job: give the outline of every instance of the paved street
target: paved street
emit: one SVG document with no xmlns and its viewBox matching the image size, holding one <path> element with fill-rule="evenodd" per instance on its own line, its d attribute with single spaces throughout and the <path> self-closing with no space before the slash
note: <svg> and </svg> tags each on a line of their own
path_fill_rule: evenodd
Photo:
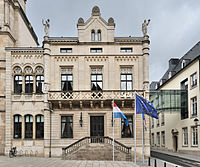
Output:
<svg viewBox="0 0 200 167">
<path fill-rule="evenodd" d="M 109 161 L 85 161 L 71 160 L 73 161 L 66 160 L 62 160 L 59 158 L 49 158 L 31 157 L 17 157 L 11 158 L 3 156 L 0 156 L 0 167 L 138 167 L 133 164 L 133 162 L 129 162 L 119 161 L 115 162 Z"/>
</svg>

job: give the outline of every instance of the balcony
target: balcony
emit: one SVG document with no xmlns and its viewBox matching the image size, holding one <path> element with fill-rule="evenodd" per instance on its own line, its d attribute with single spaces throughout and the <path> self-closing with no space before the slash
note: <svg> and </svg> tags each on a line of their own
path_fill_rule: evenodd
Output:
<svg viewBox="0 0 200 167">
<path fill-rule="evenodd" d="M 135 91 L 140 95 L 142 96 L 144 95 L 144 91 L 143 90 L 132 90 L 128 91 L 114 90 L 109 90 L 105 91 L 74 91 L 70 92 L 54 91 L 49 91 L 48 96 L 48 100 L 51 101 L 72 101 L 83 101 L 100 100 L 133 100 L 135 97 Z"/>
</svg>

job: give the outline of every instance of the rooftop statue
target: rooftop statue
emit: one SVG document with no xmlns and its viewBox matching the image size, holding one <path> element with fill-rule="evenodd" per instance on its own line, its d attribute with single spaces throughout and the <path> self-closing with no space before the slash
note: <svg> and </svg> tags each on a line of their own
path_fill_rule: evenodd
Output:
<svg viewBox="0 0 200 167">
<path fill-rule="evenodd" d="M 48 18 L 44 23 L 44 20 L 42 20 L 42 23 L 44 27 L 45 35 L 45 36 L 49 36 L 49 31 L 50 23 L 49 25 L 50 21 Z"/>
<path fill-rule="evenodd" d="M 147 36 L 147 26 L 149 25 L 150 21 L 150 20 L 149 18 L 148 23 L 145 19 L 144 22 L 142 25 L 142 31 L 144 36 Z"/>
</svg>

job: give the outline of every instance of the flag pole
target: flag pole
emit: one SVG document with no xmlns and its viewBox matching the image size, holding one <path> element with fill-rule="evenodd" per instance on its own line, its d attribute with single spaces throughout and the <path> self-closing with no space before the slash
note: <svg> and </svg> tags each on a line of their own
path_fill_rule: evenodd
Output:
<svg viewBox="0 0 200 167">
<path fill-rule="evenodd" d="M 141 114 L 142 118 L 141 120 L 142 126 L 142 161 L 144 165 L 144 127 L 143 114 Z"/>
<path fill-rule="evenodd" d="M 135 92 L 135 118 L 134 122 L 135 120 L 134 133 L 134 161 L 136 165 L 136 90 Z"/>
<path fill-rule="evenodd" d="M 113 111 L 113 162 L 114 160 L 114 110 Z M 114 100 L 113 101 L 113 105 L 112 103 L 114 109 Z"/>
</svg>

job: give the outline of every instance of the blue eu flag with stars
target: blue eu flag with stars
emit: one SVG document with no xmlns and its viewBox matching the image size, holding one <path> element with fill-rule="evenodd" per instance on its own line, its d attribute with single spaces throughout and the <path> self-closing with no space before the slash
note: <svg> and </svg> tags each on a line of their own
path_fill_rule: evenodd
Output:
<svg viewBox="0 0 200 167">
<path fill-rule="evenodd" d="M 153 105 L 153 104 L 148 101 L 142 97 L 136 94 L 136 100 L 135 98 L 136 108 L 136 114 L 146 114 L 154 118 L 158 119 L 157 112 L 157 111 Z"/>
</svg>

